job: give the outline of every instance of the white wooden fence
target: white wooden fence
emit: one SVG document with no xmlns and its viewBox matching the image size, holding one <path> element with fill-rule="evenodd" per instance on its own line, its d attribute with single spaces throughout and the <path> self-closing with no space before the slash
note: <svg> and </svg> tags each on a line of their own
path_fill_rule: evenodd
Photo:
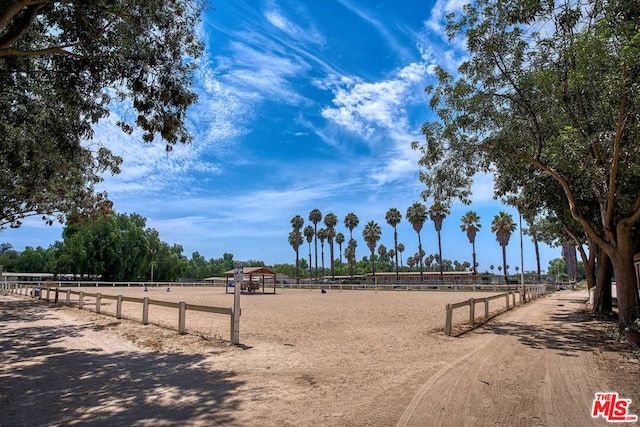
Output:
<svg viewBox="0 0 640 427">
<path fill-rule="evenodd" d="M 2 282 L 2 290 L 18 295 L 34 296 L 41 300 L 56 303 L 63 303 L 68 306 L 75 304 L 79 309 L 83 309 L 85 305 L 85 298 L 95 298 L 95 313 L 101 313 L 102 300 L 116 300 L 115 318 L 122 319 L 122 302 L 140 303 L 142 307 L 141 323 L 145 325 L 149 323 L 149 306 L 153 305 L 178 309 L 178 325 L 177 330 L 179 334 L 186 334 L 186 311 L 206 312 L 230 316 L 230 344 L 239 343 L 234 334 L 233 313 L 233 308 L 218 307 L 190 304 L 183 302 L 170 302 L 151 299 L 147 297 L 142 298 L 128 297 L 121 295 L 104 295 L 100 292 L 92 293 L 72 290 L 68 288 L 38 286 L 38 283 Z M 71 301 L 71 295 L 77 295 L 77 301 Z M 33 295 L 36 289 L 38 295 Z"/>
<path fill-rule="evenodd" d="M 490 302 L 495 300 L 504 299 L 506 303 L 506 308 L 499 313 L 509 310 L 517 305 L 520 305 L 546 294 L 546 289 L 545 285 L 527 285 L 515 291 L 510 291 L 505 293 L 484 298 L 471 298 L 468 300 L 451 304 L 447 304 L 446 309 L 446 316 L 444 330 L 445 335 L 451 336 L 453 328 L 453 310 L 464 307 L 469 307 L 468 325 L 472 327 L 480 320 L 484 322 L 489 319 L 491 314 L 490 307 Z M 480 318 L 476 316 L 476 304 L 484 304 L 484 316 Z M 516 301 L 516 295 L 518 295 L 518 301 Z"/>
</svg>

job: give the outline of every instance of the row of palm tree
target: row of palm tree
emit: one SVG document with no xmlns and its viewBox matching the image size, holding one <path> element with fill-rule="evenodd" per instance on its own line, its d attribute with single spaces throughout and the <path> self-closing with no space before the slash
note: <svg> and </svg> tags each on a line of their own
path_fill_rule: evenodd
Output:
<svg viewBox="0 0 640 427">
<path fill-rule="evenodd" d="M 322 213 L 316 208 L 309 213 L 308 219 L 313 225 L 304 226 L 304 219 L 298 214 L 291 219 L 292 230 L 289 234 L 289 242 L 296 254 L 296 276 L 300 278 L 299 267 L 299 248 L 304 244 L 303 235 L 309 246 L 309 273 L 311 277 L 311 243 L 314 242 L 315 266 L 315 276 L 318 280 L 318 239 L 321 244 L 322 271 L 324 271 L 324 242 L 328 242 L 330 253 L 330 276 L 335 277 L 334 262 L 334 242 L 339 245 L 340 263 L 342 263 L 342 246 L 345 241 L 345 235 L 335 230 L 338 220 L 336 214 L 330 213 L 324 216 L 325 228 L 318 229 L 318 225 L 323 219 Z M 406 218 L 418 235 L 418 252 L 412 259 L 412 265 L 417 259 L 422 282 L 424 271 L 423 258 L 425 253 L 422 248 L 421 231 L 428 217 L 433 221 L 438 237 L 438 262 L 441 281 L 443 276 L 441 233 L 443 221 L 451 213 L 446 205 L 436 202 L 429 209 L 421 202 L 415 202 L 407 209 Z M 496 239 L 502 249 L 504 275 L 507 276 L 506 249 L 511 235 L 516 228 L 512 216 L 501 210 L 494 218 L 491 225 L 491 232 L 496 234 Z M 461 231 L 465 232 L 472 246 L 472 266 L 474 277 L 477 277 L 477 267 L 475 245 L 475 238 L 481 227 L 479 214 L 469 210 L 461 219 Z M 397 208 L 391 208 L 386 212 L 385 220 L 394 230 L 394 248 L 388 251 L 391 258 L 395 258 L 396 277 L 399 278 L 399 267 L 403 261 L 398 262 L 398 257 L 404 250 L 404 245 L 398 242 L 397 226 L 402 220 L 402 213 Z M 349 274 L 353 277 L 357 243 L 353 237 L 353 231 L 361 222 L 355 213 L 351 212 L 345 216 L 343 224 L 349 231 L 349 239 L 344 254 L 349 264 Z M 375 253 L 382 234 L 382 228 L 374 221 L 369 221 L 364 227 L 362 236 L 370 251 L 371 271 L 375 276 Z"/>
</svg>

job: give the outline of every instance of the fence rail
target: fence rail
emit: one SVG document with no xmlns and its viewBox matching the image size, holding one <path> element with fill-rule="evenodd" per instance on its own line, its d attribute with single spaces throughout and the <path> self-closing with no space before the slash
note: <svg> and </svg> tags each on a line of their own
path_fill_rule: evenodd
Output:
<svg viewBox="0 0 640 427">
<path fill-rule="evenodd" d="M 447 304 L 444 331 L 446 335 L 451 336 L 453 329 L 453 310 L 469 306 L 469 313 L 468 324 L 473 328 L 479 320 L 483 322 L 489 319 L 491 315 L 490 306 L 490 302 L 496 300 L 505 299 L 505 309 L 494 313 L 494 315 L 500 313 L 510 310 L 510 309 L 546 294 L 546 285 L 527 285 L 517 290 L 484 298 L 471 298 L 468 300 L 451 304 Z M 484 303 L 484 315 L 481 319 L 476 316 L 476 304 Z M 516 301 L 516 295 L 518 295 L 518 301 Z"/>
<path fill-rule="evenodd" d="M 234 333 L 233 314 L 233 308 L 219 307 L 190 304 L 183 302 L 172 302 L 157 300 L 152 300 L 147 297 L 142 298 L 103 294 L 99 292 L 88 292 L 72 290 L 71 288 L 51 287 L 40 286 L 37 282 L 30 283 L 10 282 L 5 282 L 1 284 L 3 290 L 13 294 L 36 297 L 40 300 L 56 303 L 60 303 L 60 296 L 64 295 L 64 304 L 70 306 L 75 304 L 71 300 L 72 295 L 77 296 L 76 306 L 80 309 L 84 308 L 86 298 L 95 298 L 95 313 L 101 313 L 102 299 L 116 301 L 115 318 L 122 319 L 122 306 L 123 302 L 142 304 L 142 315 L 140 321 L 145 325 L 149 323 L 149 309 L 150 305 L 178 309 L 178 325 L 177 330 L 179 334 L 186 334 L 186 311 L 203 312 L 230 316 L 230 343 L 238 343 Z"/>
</svg>

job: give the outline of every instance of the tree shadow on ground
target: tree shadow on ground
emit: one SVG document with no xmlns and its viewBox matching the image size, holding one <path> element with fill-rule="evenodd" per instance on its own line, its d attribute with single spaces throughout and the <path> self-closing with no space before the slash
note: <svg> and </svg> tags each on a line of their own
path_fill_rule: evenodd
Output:
<svg viewBox="0 0 640 427">
<path fill-rule="evenodd" d="M 603 332 L 597 327 L 600 323 L 587 309 L 575 309 L 575 303 L 584 304 L 585 301 L 562 297 L 558 299 L 547 299 L 538 301 L 533 303 L 552 305 L 553 313 L 549 316 L 549 320 L 542 325 L 529 324 L 525 321 L 504 321 L 497 318 L 481 327 L 478 332 L 482 334 L 493 334 L 514 336 L 523 344 L 532 348 L 556 350 L 561 355 L 572 357 L 577 357 L 582 352 L 590 352 L 602 345 L 603 341 Z"/>
<path fill-rule="evenodd" d="M 235 374 L 211 369 L 204 356 L 137 351 L 106 352 L 99 348 L 92 348 L 91 342 L 82 341 L 84 349 L 65 349 L 61 343 L 69 338 L 81 340 L 85 330 L 97 331 L 92 325 L 30 326 L 16 328 L 17 322 L 45 320 L 54 313 L 52 308 L 26 301 L 0 301 L 0 426 L 85 425 L 205 425 L 232 424 L 239 400 L 235 397 L 243 382 L 234 379 Z"/>
</svg>

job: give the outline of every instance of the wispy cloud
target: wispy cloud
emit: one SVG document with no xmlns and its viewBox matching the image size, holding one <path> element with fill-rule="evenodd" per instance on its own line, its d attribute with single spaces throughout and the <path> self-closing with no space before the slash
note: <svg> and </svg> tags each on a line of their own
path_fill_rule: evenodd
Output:
<svg viewBox="0 0 640 427">
<path fill-rule="evenodd" d="M 377 19 L 363 8 L 355 5 L 351 0 L 337 0 L 337 2 L 355 14 L 374 28 L 383 38 L 392 49 L 396 53 L 405 60 L 409 60 L 413 56 L 412 52 L 408 49 L 388 30 L 386 26 L 381 20 Z"/>
<path fill-rule="evenodd" d="M 339 127 L 355 135 L 368 144 L 373 151 L 380 147 L 384 147 L 384 156 L 378 159 L 378 164 L 371 175 L 377 183 L 383 184 L 391 180 L 403 178 L 417 169 L 417 156 L 409 148 L 411 141 L 419 138 L 419 127 L 409 119 L 409 108 L 427 101 L 423 97 L 423 89 L 429 76 L 430 67 L 428 51 L 421 51 L 421 62 L 413 62 L 395 71 L 389 78 L 371 83 L 355 77 L 341 76 L 331 76 L 323 81 L 315 83 L 320 87 L 328 88 L 334 95 L 331 106 L 324 107 L 321 112 L 322 116 L 335 126 Z"/>
<path fill-rule="evenodd" d="M 310 43 L 314 45 L 321 46 L 326 42 L 325 38 L 322 34 L 316 27 L 312 20 L 308 18 L 308 13 L 298 4 L 295 10 L 296 19 L 303 22 L 300 26 L 287 17 L 283 11 L 278 7 L 273 0 L 267 3 L 264 15 L 269 23 L 284 33 L 290 38 L 300 43 Z"/>
</svg>

